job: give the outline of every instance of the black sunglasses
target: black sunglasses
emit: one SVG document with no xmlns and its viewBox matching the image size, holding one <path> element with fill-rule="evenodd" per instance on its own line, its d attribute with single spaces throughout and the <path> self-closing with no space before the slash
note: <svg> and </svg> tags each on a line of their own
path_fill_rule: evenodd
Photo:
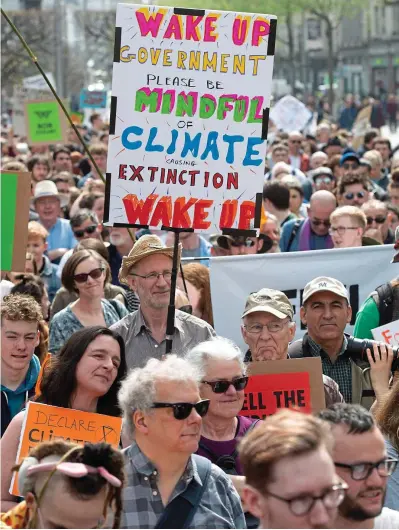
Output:
<svg viewBox="0 0 399 530">
<path fill-rule="evenodd" d="M 253 239 L 246 238 L 248 239 L 240 238 L 242 239 L 237 239 L 231 242 L 231 246 L 236 247 L 244 246 L 248 248 L 252 247 L 255 245 L 255 241 L 251 240 Z"/>
<path fill-rule="evenodd" d="M 80 238 L 82 238 L 86 232 L 88 234 L 92 234 L 96 231 L 97 225 L 91 225 L 86 228 L 79 230 L 74 231 L 74 233 L 75 237 Z"/>
<path fill-rule="evenodd" d="M 183 420 L 189 417 L 193 409 L 194 408 L 200 417 L 204 417 L 207 413 L 209 408 L 210 400 L 202 400 L 195 404 L 189 403 L 165 403 L 157 402 L 153 404 L 151 408 L 172 408 L 173 410 L 174 418 L 178 420 Z"/>
<path fill-rule="evenodd" d="M 367 216 L 367 224 L 370 225 L 375 221 L 378 224 L 382 224 L 386 221 L 386 217 L 382 216 L 378 216 L 374 218 L 370 216 L 371 217 Z"/>
<path fill-rule="evenodd" d="M 359 199 L 361 199 L 365 197 L 366 193 L 365 191 L 360 191 L 356 193 L 350 192 L 344 194 L 345 199 L 349 200 L 353 200 L 355 197 Z"/>
<path fill-rule="evenodd" d="M 203 381 L 203 383 L 209 385 L 214 393 L 219 394 L 225 393 L 232 384 L 236 391 L 240 391 L 244 390 L 247 385 L 248 381 L 248 376 L 243 376 L 245 377 L 238 378 L 231 381 L 225 380 L 216 381 L 212 382 L 213 381 Z"/>
<path fill-rule="evenodd" d="M 343 166 L 344 169 L 356 169 L 360 166 L 359 165 L 357 162 L 354 162 L 350 163 L 344 163 Z"/>
<path fill-rule="evenodd" d="M 327 227 L 330 227 L 330 222 L 329 220 L 325 220 L 313 219 L 311 221 L 313 225 L 318 226 L 323 225 Z"/>
<path fill-rule="evenodd" d="M 78 283 L 83 283 L 87 282 L 89 276 L 93 279 L 99 279 L 103 273 L 104 269 L 103 267 L 99 267 L 94 269 L 88 273 L 81 273 L 73 276 L 74 281 Z"/>
</svg>

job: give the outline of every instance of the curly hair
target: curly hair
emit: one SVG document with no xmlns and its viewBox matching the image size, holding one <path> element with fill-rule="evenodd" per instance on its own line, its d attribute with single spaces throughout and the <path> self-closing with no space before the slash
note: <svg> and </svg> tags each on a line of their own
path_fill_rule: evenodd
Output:
<svg viewBox="0 0 399 530">
<path fill-rule="evenodd" d="M 45 458 L 52 455 L 59 455 L 60 459 L 69 452 L 69 456 L 64 460 L 68 462 L 80 463 L 97 468 L 101 466 L 105 468 L 108 472 L 116 477 L 122 482 L 122 486 L 117 488 L 108 484 L 109 490 L 106 499 L 105 508 L 109 507 L 114 510 L 114 519 L 112 528 L 119 528 L 123 506 L 122 501 L 122 493 L 125 480 L 124 467 L 124 460 L 121 453 L 108 444 L 104 443 L 96 443 L 98 444 L 87 443 L 81 446 L 63 441 L 53 441 L 51 442 L 43 442 L 39 444 L 30 451 L 29 456 L 36 458 L 39 462 Z M 90 473 L 84 477 L 76 478 L 65 476 L 65 481 L 68 492 L 74 497 L 78 499 L 88 500 L 99 493 L 108 483 L 100 474 Z M 29 521 L 25 519 L 22 528 L 29 528 Z M 15 465 L 13 470 L 18 471 L 21 465 Z"/>
<path fill-rule="evenodd" d="M 368 179 L 358 174 L 354 173 L 348 173 L 342 177 L 338 182 L 338 194 L 341 195 L 345 194 L 346 187 L 355 184 L 361 184 L 364 190 L 368 191 Z"/>
<path fill-rule="evenodd" d="M 4 318 L 11 321 L 19 321 L 36 322 L 38 323 L 43 320 L 42 309 L 32 296 L 20 294 L 11 294 L 4 297 L 2 301 L 0 312 L 2 322 Z"/>
<path fill-rule="evenodd" d="M 196 289 L 200 290 L 199 310 L 202 314 L 201 318 L 213 327 L 214 325 L 211 297 L 210 280 L 209 269 L 202 264 L 193 262 L 194 263 L 189 263 L 183 266 L 183 271 L 184 279 L 192 284 Z"/>
</svg>

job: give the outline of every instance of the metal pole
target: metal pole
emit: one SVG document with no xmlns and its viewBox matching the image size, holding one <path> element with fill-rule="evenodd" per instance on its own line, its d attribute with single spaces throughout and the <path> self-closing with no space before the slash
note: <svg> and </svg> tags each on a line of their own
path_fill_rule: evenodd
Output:
<svg viewBox="0 0 399 530">
<path fill-rule="evenodd" d="M 61 98 L 65 97 L 64 85 L 63 52 L 63 23 L 62 0 L 55 0 L 54 5 L 55 19 L 54 23 L 55 31 L 55 73 L 57 90 Z"/>
<path fill-rule="evenodd" d="M 178 229 L 174 230 L 175 235 L 172 268 L 171 286 L 169 306 L 168 310 L 166 332 L 166 348 L 165 353 L 168 354 L 172 351 L 175 324 L 175 301 L 176 283 L 179 263 L 179 237 L 180 233 Z"/>
</svg>

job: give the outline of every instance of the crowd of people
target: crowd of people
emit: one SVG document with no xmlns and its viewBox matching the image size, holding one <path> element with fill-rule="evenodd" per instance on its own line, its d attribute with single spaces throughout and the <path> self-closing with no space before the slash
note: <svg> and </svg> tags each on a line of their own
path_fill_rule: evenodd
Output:
<svg viewBox="0 0 399 530">
<path fill-rule="evenodd" d="M 264 287 L 242 299 L 242 320 L 230 324 L 240 328 L 246 352 L 215 331 L 210 278 L 210 257 L 304 251 L 392 244 L 399 250 L 399 149 L 377 129 L 368 129 L 359 147 L 349 125 L 320 122 L 314 136 L 296 131 L 285 133 L 271 129 L 266 157 L 261 228 L 257 236 L 185 233 L 180 235 L 173 335 L 166 331 L 171 288 L 174 232 L 103 226 L 105 185 L 71 129 L 66 145 L 34 147 L 9 132 L 2 136 L 2 170 L 31 172 L 31 197 L 25 270 L 1 272 L 1 475 L 2 525 L 13 528 L 177 528 L 399 528 L 399 363 L 396 350 L 386 344 L 368 343 L 366 356 L 356 355 L 346 328 L 353 315 L 348 291 L 339 279 L 320 274 L 304 286 L 299 317 L 307 332 L 298 339 L 292 304 L 284 292 L 269 288 L 265 274 Z M 263 420 L 241 415 L 250 374 L 249 364 L 311 357 L 321 359 L 325 409 L 311 414 L 285 409 Z M 59 440 L 39 443 L 22 462 L 16 462 L 18 446 L 26 418 L 26 404 L 30 402 L 122 418 L 123 427 L 119 450 L 104 443 L 79 445 Z M 357 312 L 354 337 L 372 340 L 371 329 L 399 319 L 399 278 L 395 278 L 369 295 Z M 90 127 L 78 126 L 101 173 L 106 171 L 108 128 L 98 114 L 91 115 Z M 10 494 L 10 483 L 17 468 L 20 498 Z M 167 340 L 172 340 L 172 353 L 167 353 Z"/>
</svg>

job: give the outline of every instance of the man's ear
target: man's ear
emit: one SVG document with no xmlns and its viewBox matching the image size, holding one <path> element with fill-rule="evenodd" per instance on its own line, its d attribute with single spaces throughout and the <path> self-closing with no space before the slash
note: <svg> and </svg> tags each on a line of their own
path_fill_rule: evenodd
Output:
<svg viewBox="0 0 399 530">
<path fill-rule="evenodd" d="M 303 306 L 301 306 L 300 311 L 300 316 L 301 322 L 305 325 L 307 325 L 306 312 L 305 307 Z"/>
<path fill-rule="evenodd" d="M 133 422 L 135 429 L 136 430 L 144 434 L 148 434 L 148 428 L 145 414 L 141 411 L 136 409 L 133 413 Z"/>
<path fill-rule="evenodd" d="M 296 324 L 295 322 L 291 322 L 289 325 L 289 340 L 290 342 L 294 340 L 296 331 Z"/>
<path fill-rule="evenodd" d="M 261 493 L 249 485 L 245 485 L 242 492 L 242 499 L 246 509 L 250 512 L 256 517 L 264 524 L 268 517 L 266 503 Z M 259 527 L 262 528 L 262 526 Z"/>
</svg>

